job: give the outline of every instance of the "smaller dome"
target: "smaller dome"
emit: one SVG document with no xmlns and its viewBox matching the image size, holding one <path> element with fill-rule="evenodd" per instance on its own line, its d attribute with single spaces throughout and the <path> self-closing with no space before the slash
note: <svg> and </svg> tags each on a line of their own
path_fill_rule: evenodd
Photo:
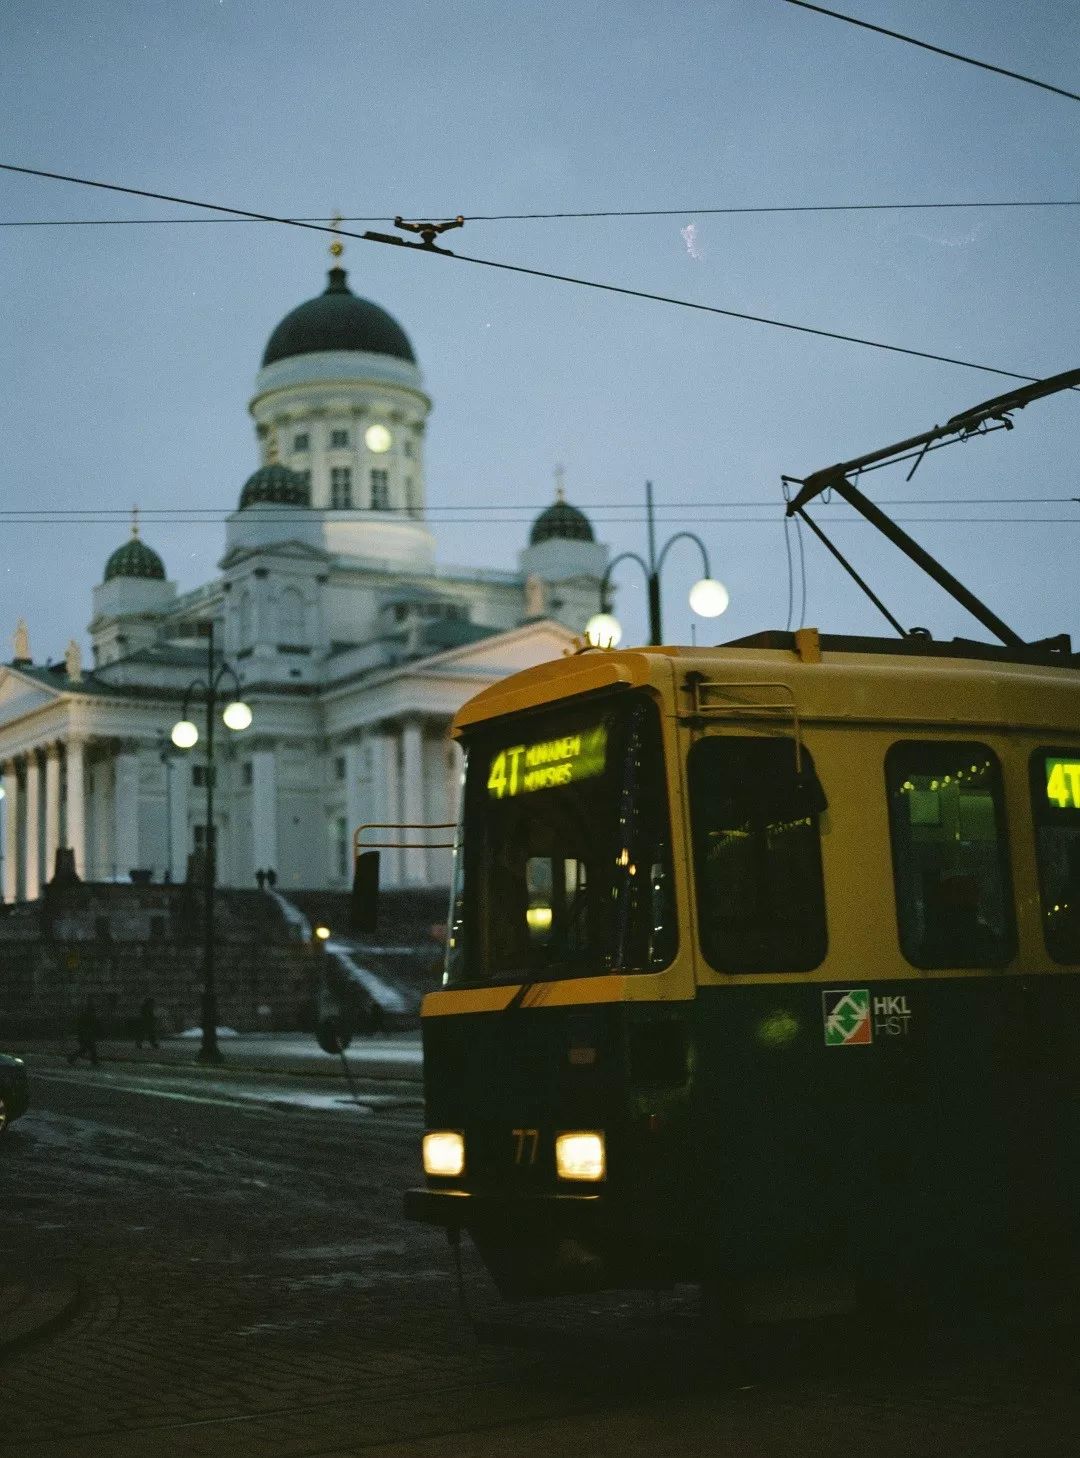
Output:
<svg viewBox="0 0 1080 1458">
<path fill-rule="evenodd" d="M 542 512 L 534 522 L 530 534 L 530 545 L 534 546 L 551 539 L 586 541 L 590 542 L 595 540 L 592 526 L 583 512 L 566 501 L 560 488 L 557 494 L 556 501 Z"/>
<path fill-rule="evenodd" d="M 256 470 L 244 485 L 240 501 L 240 510 L 258 504 L 278 504 L 307 507 L 309 503 L 309 489 L 297 473 L 276 461 L 265 465 Z"/>
<path fill-rule="evenodd" d="M 167 577 L 162 559 L 133 532 L 130 539 L 112 553 L 106 564 L 104 575 L 105 583 L 117 578 L 153 579 L 163 580 Z"/>
</svg>

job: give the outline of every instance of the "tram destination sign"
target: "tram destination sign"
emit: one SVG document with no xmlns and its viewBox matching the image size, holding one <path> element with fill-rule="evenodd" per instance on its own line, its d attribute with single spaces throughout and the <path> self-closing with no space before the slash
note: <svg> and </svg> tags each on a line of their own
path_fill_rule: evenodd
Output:
<svg viewBox="0 0 1080 1458">
<path fill-rule="evenodd" d="M 1044 760 L 1046 797 L 1048 804 L 1058 809 L 1080 812 L 1080 758 L 1065 758 L 1046 755 Z"/>
<path fill-rule="evenodd" d="M 606 767 L 608 728 L 602 723 L 555 738 L 521 744 L 498 751 L 492 761 L 487 782 L 488 796 L 498 800 L 565 786 L 602 775 Z"/>
</svg>

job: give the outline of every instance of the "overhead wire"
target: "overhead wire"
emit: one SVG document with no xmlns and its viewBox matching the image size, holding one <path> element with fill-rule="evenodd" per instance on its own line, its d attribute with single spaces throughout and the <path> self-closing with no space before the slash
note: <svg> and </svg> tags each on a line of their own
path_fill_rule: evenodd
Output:
<svg viewBox="0 0 1080 1458">
<path fill-rule="evenodd" d="M 718 316 L 737 319 L 817 337 L 825 338 L 1035 383 L 1040 377 L 931 352 L 721 307 L 638 289 L 417 244 L 411 245 L 400 239 L 361 234 L 333 226 L 318 224 L 247 210 L 35 168 L 0 162 L 0 170 L 135 196 L 140 196 L 197 208 L 370 242 L 393 243 L 413 252 L 513 273 L 670 305 Z"/>
<path fill-rule="evenodd" d="M 536 221 L 788 214 L 820 214 L 861 212 L 984 209 L 1080 208 L 1080 199 L 1036 199 L 1032 200 L 982 200 L 922 202 L 830 204 L 795 204 L 697 207 L 653 209 L 620 209 L 498 214 L 464 214 L 464 222 Z M 15 228 L 223 224 L 246 224 L 276 222 L 280 220 L 252 217 L 155 217 L 149 218 L 43 219 L 0 220 L 0 227 Z M 282 220 L 291 223 L 374 223 L 393 224 L 392 216 L 334 216 L 291 216 Z"/>
<path fill-rule="evenodd" d="M 862 28 L 960 62 L 1022 82 L 1069 99 L 1080 101 L 1080 94 L 1016 71 L 974 58 L 968 55 L 944 48 L 911 36 L 823 6 L 807 0 L 784 0 L 789 4 Z"/>
</svg>

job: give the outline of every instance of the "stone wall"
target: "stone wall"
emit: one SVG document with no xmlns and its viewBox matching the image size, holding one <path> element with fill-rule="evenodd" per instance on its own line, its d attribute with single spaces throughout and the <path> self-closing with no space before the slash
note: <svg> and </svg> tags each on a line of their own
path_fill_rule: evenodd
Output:
<svg viewBox="0 0 1080 1458">
<path fill-rule="evenodd" d="M 160 1031 L 177 1034 L 200 1023 L 203 970 L 201 898 L 183 886 L 75 885 L 28 905 L 6 908 L 0 919 L 0 1032 L 58 1036 L 71 1031 L 78 1008 L 92 997 L 106 1036 L 127 1036 L 142 1000 L 153 996 Z M 309 1029 L 313 1026 L 317 963 L 311 949 L 290 934 L 270 900 L 259 893 L 225 892 L 215 898 L 215 961 L 220 1023 L 240 1031 Z"/>
</svg>

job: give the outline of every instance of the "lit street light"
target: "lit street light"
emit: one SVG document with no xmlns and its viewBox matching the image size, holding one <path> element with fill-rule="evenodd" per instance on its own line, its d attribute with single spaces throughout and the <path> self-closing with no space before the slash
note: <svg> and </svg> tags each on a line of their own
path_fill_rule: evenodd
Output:
<svg viewBox="0 0 1080 1458">
<path fill-rule="evenodd" d="M 179 749 L 190 750 L 200 741 L 198 726 L 188 717 L 189 699 L 201 696 L 205 703 L 206 803 L 205 821 L 202 1033 L 199 1062 L 218 1064 L 223 1061 L 217 1038 L 218 1014 L 215 981 L 214 948 L 214 896 L 216 880 L 216 844 L 213 821 L 214 765 L 214 736 L 216 712 L 221 682 L 227 676 L 232 678 L 238 696 L 227 704 L 221 717 L 226 727 L 235 732 L 248 728 L 253 720 L 250 707 L 239 699 L 240 683 L 235 670 L 225 662 L 215 665 L 213 620 L 202 627 L 207 637 L 207 678 L 193 680 L 184 691 L 181 716 L 171 731 L 171 740 Z"/>
<path fill-rule="evenodd" d="M 586 626 L 586 638 L 595 647 L 608 648 L 617 646 L 622 636 L 622 626 L 610 611 L 610 582 L 615 567 L 625 559 L 635 560 L 645 573 L 648 590 L 649 626 L 649 644 L 659 645 L 663 642 L 660 588 L 660 574 L 669 549 L 680 539 L 689 539 L 695 543 L 703 556 L 704 576 L 695 583 L 689 592 L 689 605 L 697 616 L 716 617 L 723 613 L 729 604 L 729 594 L 723 584 L 711 577 L 707 550 L 699 537 L 688 531 L 675 533 L 656 554 L 652 482 L 646 482 L 646 499 L 648 542 L 648 561 L 633 551 L 621 552 L 609 563 L 600 585 L 600 611 L 591 618 Z"/>
</svg>

